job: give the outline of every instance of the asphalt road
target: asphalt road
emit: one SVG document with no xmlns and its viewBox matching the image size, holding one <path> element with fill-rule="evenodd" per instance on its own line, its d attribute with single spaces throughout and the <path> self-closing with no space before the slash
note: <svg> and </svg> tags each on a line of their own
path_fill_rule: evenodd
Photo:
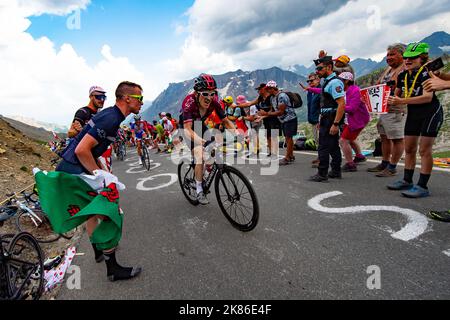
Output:
<svg viewBox="0 0 450 320">
<path fill-rule="evenodd" d="M 149 299 L 226 300 L 355 299 L 450 299 L 450 224 L 427 219 L 423 214 L 431 208 L 446 209 L 450 206 L 449 195 L 450 172 L 435 171 L 430 182 L 431 197 L 417 200 L 407 199 L 385 187 L 392 179 L 376 178 L 365 169 L 375 163 L 364 163 L 358 172 L 345 174 L 343 179 L 326 183 L 313 183 L 306 180 L 316 172 L 309 166 L 315 155 L 298 152 L 295 164 L 279 168 L 277 175 L 261 175 L 261 169 L 269 166 L 258 164 L 237 165 L 250 179 L 258 196 L 260 208 L 260 221 L 255 230 L 249 233 L 243 233 L 233 228 L 221 213 L 213 194 L 208 197 L 212 204 L 205 207 L 193 207 L 185 199 L 176 180 L 177 167 L 167 155 L 156 155 L 151 151 L 154 169 L 143 173 L 131 154 L 126 162 L 114 162 L 114 172 L 128 188 L 121 195 L 121 205 L 125 212 L 123 236 L 117 255 L 119 263 L 143 266 L 143 272 L 137 279 L 112 283 L 107 280 L 105 263 L 96 264 L 87 236 L 82 239 L 78 252 L 86 254 L 75 258 L 74 263 L 81 269 L 81 290 L 62 289 L 58 298 L 66 300 L 89 299 Z"/>
</svg>

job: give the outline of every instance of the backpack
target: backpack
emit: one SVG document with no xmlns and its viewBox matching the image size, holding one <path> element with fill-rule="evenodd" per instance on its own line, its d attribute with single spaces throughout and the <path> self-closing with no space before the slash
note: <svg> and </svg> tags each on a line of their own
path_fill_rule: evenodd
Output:
<svg viewBox="0 0 450 320">
<path fill-rule="evenodd" d="M 303 106 L 303 102 L 301 97 L 299 93 L 293 92 L 283 92 L 287 94 L 290 100 L 292 107 L 295 109 L 301 108 Z"/>
<path fill-rule="evenodd" d="M 306 141 L 303 139 L 299 139 L 295 142 L 294 146 L 294 150 L 298 151 L 302 150 L 306 150 L 305 143 L 306 145 Z"/>
</svg>

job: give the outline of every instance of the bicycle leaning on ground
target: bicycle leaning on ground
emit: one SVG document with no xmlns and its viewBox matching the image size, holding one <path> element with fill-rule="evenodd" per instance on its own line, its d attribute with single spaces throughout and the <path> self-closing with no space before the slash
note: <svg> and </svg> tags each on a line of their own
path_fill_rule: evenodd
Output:
<svg viewBox="0 0 450 320">
<path fill-rule="evenodd" d="M 54 242 L 61 238 L 70 239 L 74 236 L 76 230 L 74 230 L 64 234 L 57 234 L 53 232 L 50 221 L 47 215 L 42 211 L 36 190 L 34 189 L 32 193 L 27 193 L 23 190 L 20 194 L 20 198 L 15 194 L 11 194 L 7 195 L 8 199 L 0 207 L 0 223 L 2 223 L 8 219 L 15 217 L 16 228 L 21 232 L 26 232 L 32 234 L 39 243 L 49 243 Z"/>
<path fill-rule="evenodd" d="M 255 228 L 259 219 L 259 206 L 256 194 L 249 180 L 237 169 L 226 164 L 221 161 L 221 164 L 217 163 L 215 156 L 219 146 L 212 141 L 205 145 L 205 153 L 207 158 L 214 159 L 213 163 L 207 166 L 203 181 L 203 190 L 205 194 L 209 194 L 214 181 L 216 199 L 222 212 L 233 227 L 243 232 L 249 232 Z M 178 166 L 178 176 L 180 185 L 183 193 L 188 201 L 195 206 L 199 205 L 197 198 L 195 175 L 195 161 L 193 160 L 188 164 L 182 159 Z"/>
<path fill-rule="evenodd" d="M 0 235 L 0 300 L 39 300 L 43 292 L 44 284 L 44 278 L 43 253 L 36 239 L 30 233 L 20 233 L 16 235 Z"/>
</svg>

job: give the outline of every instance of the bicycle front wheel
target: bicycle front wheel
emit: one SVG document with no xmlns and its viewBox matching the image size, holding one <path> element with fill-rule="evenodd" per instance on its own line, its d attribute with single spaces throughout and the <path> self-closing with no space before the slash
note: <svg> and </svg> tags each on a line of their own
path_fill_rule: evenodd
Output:
<svg viewBox="0 0 450 320">
<path fill-rule="evenodd" d="M 178 167 L 178 175 L 179 183 L 183 193 L 186 198 L 192 205 L 197 206 L 199 205 L 199 201 L 197 199 L 196 186 L 194 166 L 181 161 Z"/>
<path fill-rule="evenodd" d="M 253 230 L 257 225 L 259 218 L 259 206 L 256 194 L 250 182 L 240 171 L 235 168 L 227 166 L 226 165 L 218 174 L 215 180 L 215 190 L 217 201 L 222 212 L 233 227 L 243 232 L 248 232 Z"/>
<path fill-rule="evenodd" d="M 149 153 L 147 147 L 144 145 L 142 148 L 142 161 L 144 168 L 148 171 L 150 171 L 151 165 L 151 163 Z"/>
<path fill-rule="evenodd" d="M 13 300 L 39 300 L 43 292 L 44 280 L 43 254 L 41 249 L 35 238 L 30 233 L 20 233 L 11 240 L 8 250 L 8 257 L 5 262 L 6 270 L 7 285 L 9 290 L 9 298 Z"/>
<path fill-rule="evenodd" d="M 60 235 L 53 232 L 51 225 L 49 221 L 43 212 L 39 210 L 34 210 L 33 212 L 35 216 L 31 215 L 28 211 L 23 211 L 18 214 L 16 218 L 16 224 L 20 232 L 26 232 L 34 236 L 39 243 L 51 243 L 57 241 L 60 237 Z"/>
</svg>

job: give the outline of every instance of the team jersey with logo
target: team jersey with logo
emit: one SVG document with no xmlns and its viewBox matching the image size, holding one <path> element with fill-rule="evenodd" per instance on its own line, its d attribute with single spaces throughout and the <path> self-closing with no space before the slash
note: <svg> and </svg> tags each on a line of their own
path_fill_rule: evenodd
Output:
<svg viewBox="0 0 450 320">
<path fill-rule="evenodd" d="M 91 150 L 92 156 L 96 159 L 106 152 L 108 148 L 115 140 L 116 135 L 121 123 L 126 119 L 123 114 L 117 106 L 112 107 L 104 110 L 92 118 L 80 133 L 73 139 L 71 141 L 68 147 L 62 152 L 62 158 L 69 163 L 82 167 L 82 166 L 75 153 L 76 148 L 84 137 L 88 134 L 98 142 L 98 145 Z"/>
<path fill-rule="evenodd" d="M 204 121 L 215 111 L 218 117 L 222 120 L 226 118 L 225 112 L 224 111 L 217 100 L 213 100 L 210 105 L 206 113 L 203 117 L 200 114 L 200 108 L 197 103 L 195 93 L 194 93 L 187 96 L 183 102 L 182 106 L 184 123 L 191 123 L 197 121 Z"/>
</svg>

